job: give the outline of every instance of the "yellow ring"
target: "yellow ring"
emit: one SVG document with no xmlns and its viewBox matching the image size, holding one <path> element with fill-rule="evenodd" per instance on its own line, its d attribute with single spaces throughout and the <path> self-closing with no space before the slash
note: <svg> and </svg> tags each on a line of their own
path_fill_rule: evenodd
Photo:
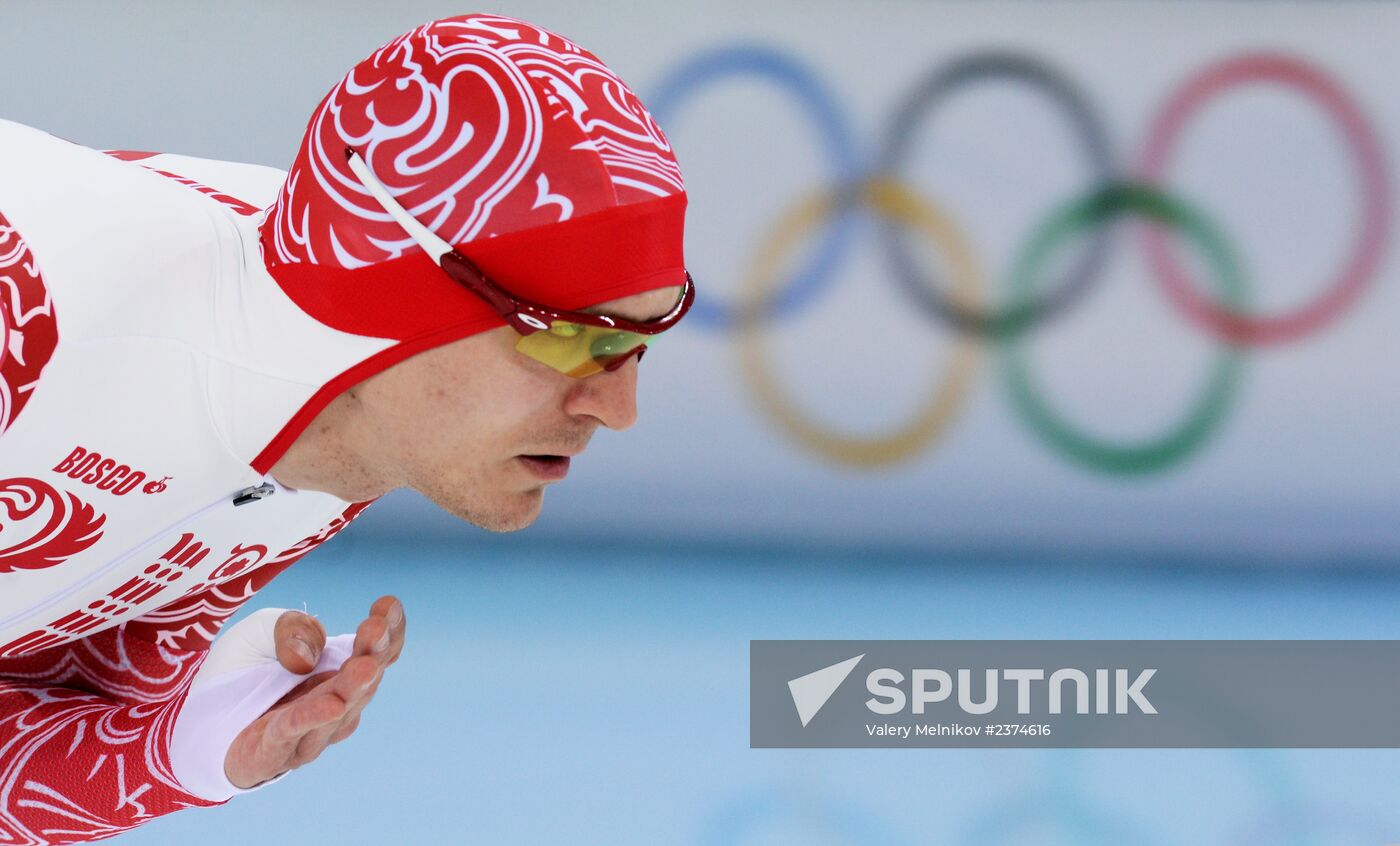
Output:
<svg viewBox="0 0 1400 846">
<path fill-rule="evenodd" d="M 776 282 L 780 263 L 807 230 L 825 223 L 833 214 L 842 213 L 847 202 L 867 207 L 894 221 L 911 226 L 932 240 L 949 262 L 954 299 L 964 307 L 976 306 L 979 275 L 967 243 L 945 214 L 896 182 L 876 179 L 861 185 L 849 199 L 837 192 L 828 192 L 803 199 L 780 217 L 759 246 L 740 301 L 739 348 L 746 383 L 754 393 L 759 407 L 803 447 L 838 463 L 866 467 L 883 466 L 915 453 L 934 440 L 951 420 L 973 379 L 980 344 L 974 336 L 964 334 L 959 340 L 944 375 L 914 419 L 890 432 L 870 437 L 851 436 L 804 417 L 766 367 L 763 347 L 764 305 L 769 302 Z M 854 319 L 878 328 L 878 318 L 860 315 Z"/>
</svg>

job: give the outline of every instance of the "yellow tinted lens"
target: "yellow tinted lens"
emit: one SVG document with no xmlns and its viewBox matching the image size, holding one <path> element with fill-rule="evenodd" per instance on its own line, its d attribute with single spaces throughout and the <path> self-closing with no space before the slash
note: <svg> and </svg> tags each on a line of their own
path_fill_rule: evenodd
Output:
<svg viewBox="0 0 1400 846">
<path fill-rule="evenodd" d="M 518 351 L 567 375 L 579 378 L 595 374 L 604 370 L 609 363 L 633 353 L 640 346 L 651 343 L 657 337 L 581 324 L 555 321 L 549 330 L 537 332 L 521 337 L 516 347 Z"/>
</svg>

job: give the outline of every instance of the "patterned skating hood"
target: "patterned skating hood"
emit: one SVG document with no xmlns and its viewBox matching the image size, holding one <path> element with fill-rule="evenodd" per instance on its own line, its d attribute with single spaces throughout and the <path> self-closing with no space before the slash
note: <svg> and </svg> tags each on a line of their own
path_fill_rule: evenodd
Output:
<svg viewBox="0 0 1400 846">
<path fill-rule="evenodd" d="M 297 157 L 260 233 L 267 267 L 287 295 L 316 320 L 345 332 L 399 341 L 384 358 L 398 358 L 502 324 L 486 304 L 450 280 L 373 198 L 348 167 L 346 149 L 354 149 L 410 213 L 468 257 L 496 282 L 519 295 L 560 308 L 577 308 L 685 281 L 681 241 L 686 198 L 679 166 L 664 135 L 634 92 L 595 56 L 567 39 L 516 19 L 469 14 L 425 24 L 390 42 L 353 68 L 316 108 Z M 339 383 L 313 404 L 312 413 L 349 384 Z"/>
</svg>

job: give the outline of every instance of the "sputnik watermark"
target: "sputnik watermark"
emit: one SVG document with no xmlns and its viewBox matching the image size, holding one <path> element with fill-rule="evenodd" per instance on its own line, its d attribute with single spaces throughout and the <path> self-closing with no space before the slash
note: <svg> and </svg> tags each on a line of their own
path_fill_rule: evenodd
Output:
<svg viewBox="0 0 1400 846">
<path fill-rule="evenodd" d="M 1157 714 L 1156 710 L 1143 694 L 1143 688 L 1156 672 L 1155 668 L 1139 670 L 1129 683 L 1131 670 L 1095 668 L 1091 674 L 1077 668 L 1061 668 L 1051 673 L 1047 684 L 1041 687 L 1034 683 L 1047 681 L 1044 669 L 1018 669 L 984 670 L 982 699 L 977 701 L 972 669 L 956 670 L 957 707 L 967 714 L 985 715 L 998 709 L 1001 682 L 1014 683 L 1017 714 L 1032 714 L 1032 694 L 1038 690 L 1046 699 L 1046 708 L 1036 713 L 1062 714 L 1064 710 L 1066 687 L 1071 689 L 1072 709 L 1079 714 L 1127 714 L 1130 706 L 1145 714 Z M 907 696 L 904 690 L 905 675 L 897 669 L 882 668 L 869 673 L 866 682 L 867 690 L 874 695 L 865 703 L 873 713 L 888 715 L 904 712 L 907 702 L 913 714 L 924 714 L 927 706 L 949 700 L 954 687 L 953 676 L 943 669 L 913 669 L 910 674 L 911 691 Z M 1094 693 L 1094 709 L 1090 709 L 1090 688 Z M 1114 705 L 1110 711 L 1110 693 Z"/>
<path fill-rule="evenodd" d="M 958 669 L 955 677 L 943 669 L 915 669 L 910 672 L 910 693 L 904 692 L 905 673 L 885 666 L 867 673 L 866 688 L 873 696 L 864 703 L 872 713 L 884 715 L 897 714 L 909 707 L 913 714 L 923 714 L 928 705 L 947 701 L 956 686 L 958 707 L 966 714 L 982 716 L 998 709 L 1000 680 L 1014 684 L 1018 715 L 1032 714 L 1032 698 L 1037 682 L 1047 681 L 1044 669 L 986 669 L 981 701 L 976 700 L 971 669 Z M 1130 670 L 1095 668 L 1091 674 L 1075 668 L 1062 668 L 1051 672 L 1043 691 L 1049 714 L 1063 714 L 1068 687 L 1074 713 L 1091 714 L 1090 699 L 1093 690 L 1093 714 L 1127 713 L 1130 705 L 1146 715 L 1158 713 L 1142 691 L 1157 669 L 1138 670 L 1129 682 Z M 803 727 L 807 725 L 865 655 L 862 654 L 788 681 L 788 687 Z M 1110 711 L 1110 693 L 1114 704 Z"/>
<path fill-rule="evenodd" d="M 751 745 L 756 747 L 1025 746 L 1086 747 L 1400 747 L 1393 714 L 1400 713 L 1400 672 L 1400 641 L 752 641 L 751 646 Z"/>
</svg>

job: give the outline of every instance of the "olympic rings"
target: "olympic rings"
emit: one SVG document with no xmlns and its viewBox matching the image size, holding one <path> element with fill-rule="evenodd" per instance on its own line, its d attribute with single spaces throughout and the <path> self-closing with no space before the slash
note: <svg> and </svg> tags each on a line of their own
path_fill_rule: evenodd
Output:
<svg viewBox="0 0 1400 846">
<path fill-rule="evenodd" d="M 1135 183 L 1117 177 L 1105 128 L 1075 84 L 1038 59 L 996 51 L 974 54 L 930 73 L 900 105 L 869 174 L 860 164 L 849 127 L 818 79 L 797 60 L 768 47 L 748 44 L 707 52 L 676 69 L 656 94 L 654 111 L 662 120 L 690 90 L 729 76 L 757 76 L 792 91 L 821 132 L 838 181 L 786 211 L 763 237 L 738 310 L 698 305 L 701 326 L 737 329 L 746 381 L 762 410 L 803 447 L 837 462 L 868 467 L 885 465 L 932 443 L 954 413 L 952 403 L 965 394 L 974 356 L 967 339 L 1006 341 L 1006 374 L 1015 410 L 1043 440 L 1081 466 L 1114 475 L 1140 475 L 1164 469 L 1198 451 L 1219 427 L 1241 374 L 1240 347 L 1293 340 L 1328 324 L 1356 301 L 1375 274 L 1385 250 L 1391 208 L 1389 177 L 1376 135 L 1343 89 L 1323 72 L 1295 57 L 1250 53 L 1213 65 L 1168 99 L 1146 140 Z M 1318 102 L 1343 129 L 1362 180 L 1364 222 L 1352 254 L 1329 291 L 1301 309 L 1274 317 L 1254 317 L 1242 311 L 1244 276 L 1219 230 L 1181 200 L 1169 197 L 1156 180 L 1167 170 L 1170 149 L 1188 118 L 1203 101 L 1230 86 L 1258 81 L 1282 83 Z M 1199 292 L 1175 262 L 1160 227 L 1152 227 L 1144 242 L 1151 268 L 1177 307 L 1227 345 L 1190 415 L 1166 434 L 1141 444 L 1102 443 L 1069 428 L 1036 394 L 1018 343 L 1027 330 L 1076 303 L 1103 268 L 1111 234 L 1097 228 L 1127 211 L 1182 229 L 1213 264 L 1218 291 L 1213 299 Z M 1096 186 L 1089 197 L 1055 209 L 1017 254 L 1008 305 L 993 312 L 973 307 L 973 260 L 949 218 L 892 176 L 908 157 L 913 128 L 956 89 L 988 77 L 1007 77 L 1029 83 L 1064 110 L 1083 144 Z M 851 236 L 858 206 L 868 207 L 884 218 L 883 241 L 897 282 L 930 313 L 954 325 L 961 337 L 947 377 L 914 420 L 888 435 L 867 439 L 843 435 L 803 418 L 762 362 L 761 332 L 744 321 L 769 323 L 812 303 L 818 290 L 829 285 Z M 918 268 L 903 227 L 912 224 L 942 247 L 959 275 L 949 296 L 929 270 Z M 1033 277 L 1055 241 L 1091 226 L 1097 229 L 1067 274 L 1045 285 Z M 776 282 L 777 256 L 791 250 L 799 230 L 823 224 L 814 257 L 784 286 Z"/>
<path fill-rule="evenodd" d="M 895 112 L 879 162 L 878 172 L 891 179 L 907 157 L 917 124 L 933 109 L 963 87 L 986 79 L 1005 78 L 1022 81 L 1043 92 L 1050 101 L 1061 107 L 1084 144 L 1087 161 L 1096 184 L 1107 184 L 1115 180 L 1115 167 L 1106 130 L 1083 95 L 1065 77 L 1038 60 L 1016 54 L 993 52 L 970 55 L 928 75 Z M 895 278 L 917 303 L 935 316 L 951 322 L 961 331 L 998 337 L 1010 336 L 1073 304 L 1103 269 L 1110 243 L 1108 230 L 1096 233 L 1081 258 L 1047 295 L 1022 301 L 1017 307 L 1009 307 L 993 312 L 971 310 L 949 301 L 941 292 L 934 272 L 920 269 L 900 226 L 888 225 L 882 228 Z"/>
<path fill-rule="evenodd" d="M 683 98 L 702 86 L 731 76 L 751 76 L 761 78 L 793 93 L 818 129 L 838 185 L 855 184 L 860 170 L 859 157 L 853 135 L 838 106 L 818 79 L 797 60 L 763 45 L 738 45 L 701 54 L 676 68 L 658 88 L 652 100 L 652 114 L 663 124 L 676 113 Z M 834 278 L 826 269 L 836 265 L 853 232 L 853 220 L 845 214 L 827 230 L 818 250 L 784 290 L 762 309 L 760 316 L 791 312 L 814 301 L 816 293 Z M 709 327 L 733 328 L 737 321 L 732 310 L 707 298 L 695 301 L 689 318 Z"/>
<path fill-rule="evenodd" d="M 945 377 L 913 420 L 892 433 L 867 439 L 841 434 L 802 417 L 764 364 L 760 321 L 740 320 L 739 343 L 745 378 L 762 408 L 788 433 L 810 449 L 837 461 L 860 466 L 876 466 L 897 461 L 930 443 L 949 422 L 971 382 L 979 349 L 974 339 L 964 336 L 958 341 Z M 969 305 L 974 301 L 978 275 L 965 241 L 945 216 L 894 182 L 869 182 L 852 197 L 829 192 L 802 201 L 781 216 L 761 242 L 741 314 L 746 318 L 756 314 L 767 300 L 782 258 L 803 232 L 846 210 L 849 204 L 865 205 L 885 218 L 913 226 L 936 243 L 948 257 L 959 303 Z"/>
<path fill-rule="evenodd" d="M 1147 138 L 1141 171 L 1149 182 L 1157 182 L 1167 167 L 1170 149 L 1190 115 L 1210 98 L 1231 87 L 1254 82 L 1274 82 L 1296 89 L 1317 103 L 1339 124 L 1356 156 L 1363 194 L 1363 224 L 1351 256 L 1330 290 L 1312 302 L 1290 313 L 1266 318 L 1248 316 L 1218 305 L 1198 292 L 1174 258 L 1162 233 L 1154 227 L 1146 236 L 1145 249 L 1155 271 L 1174 303 L 1194 321 L 1226 340 L 1246 344 L 1266 344 L 1294 340 L 1331 322 L 1359 296 L 1373 277 L 1382 256 L 1389 227 L 1390 203 L 1386 168 L 1377 139 L 1358 108 L 1340 86 L 1316 68 L 1292 57 L 1268 54 L 1243 55 L 1209 67 L 1186 83 L 1164 106 Z"/>
<path fill-rule="evenodd" d="M 1139 474 L 1161 469 L 1195 451 L 1221 422 L 1238 381 L 1241 354 L 1232 346 L 1226 346 L 1194 411 L 1178 427 L 1144 444 L 1126 445 L 1105 443 L 1078 432 L 1059 420 L 1035 391 L 1021 352 L 1023 342 L 1015 338 L 1006 348 L 1006 374 L 1014 407 L 1037 435 L 1069 458 L 1094 469 L 1113 474 Z M 1019 302 L 1031 298 L 1037 270 L 1064 236 L 1107 221 L 1125 212 L 1137 213 L 1168 224 L 1191 237 L 1213 268 L 1225 302 L 1238 309 L 1243 301 L 1244 289 L 1241 274 L 1222 235 L 1202 214 L 1148 185 L 1120 185 L 1106 187 L 1057 211 L 1044 226 L 1033 235 L 1024 254 L 1017 261 L 1013 275 L 1013 294 Z"/>
</svg>

